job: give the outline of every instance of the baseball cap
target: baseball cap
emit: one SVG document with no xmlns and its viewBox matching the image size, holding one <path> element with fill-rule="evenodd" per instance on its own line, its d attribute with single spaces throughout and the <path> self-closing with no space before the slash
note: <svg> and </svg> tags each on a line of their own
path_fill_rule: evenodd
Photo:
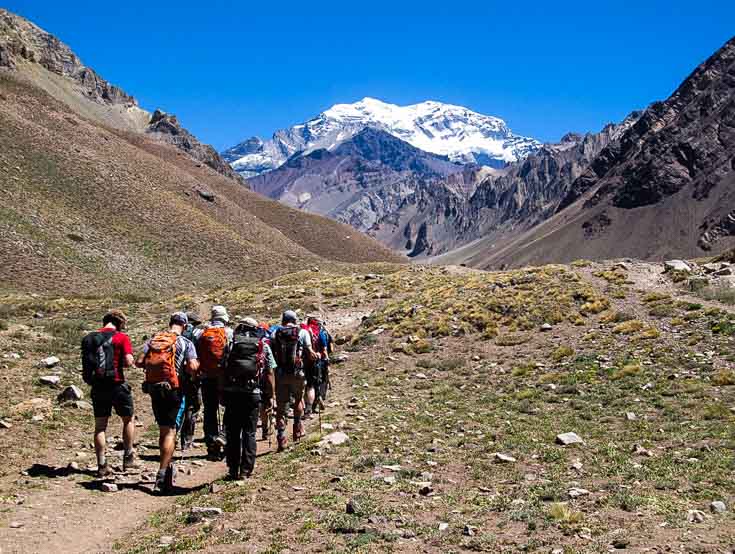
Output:
<svg viewBox="0 0 735 554">
<path fill-rule="evenodd" d="M 189 322 L 196 325 L 202 323 L 202 318 L 195 312 L 190 311 L 185 313 L 187 317 Z"/>
<path fill-rule="evenodd" d="M 296 323 L 298 319 L 296 312 L 292 310 L 288 310 L 282 313 L 282 324 L 291 323 Z"/>
<path fill-rule="evenodd" d="M 258 327 L 258 321 L 251 317 L 246 317 L 241 320 L 241 324 L 247 327 L 252 328 L 254 329 Z"/>
<path fill-rule="evenodd" d="M 186 312 L 176 312 L 171 315 L 170 324 L 179 324 L 184 326 L 188 324 L 188 318 Z"/>
</svg>

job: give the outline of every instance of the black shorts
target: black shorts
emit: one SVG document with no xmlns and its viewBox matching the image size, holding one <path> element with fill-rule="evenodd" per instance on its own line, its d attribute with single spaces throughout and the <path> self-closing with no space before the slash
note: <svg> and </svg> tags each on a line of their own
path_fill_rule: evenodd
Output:
<svg viewBox="0 0 735 554">
<path fill-rule="evenodd" d="M 156 423 L 161 427 L 165 427 L 180 428 L 183 419 L 185 408 L 185 397 L 179 389 L 171 389 L 161 386 L 152 386 L 150 392 L 152 407 Z"/>
<path fill-rule="evenodd" d="M 94 417 L 111 417 L 113 406 L 116 414 L 121 417 L 132 417 L 134 414 L 134 402 L 131 388 L 128 383 L 119 383 L 115 384 L 107 384 L 93 385 L 91 391 L 91 397 L 93 405 Z"/>
</svg>

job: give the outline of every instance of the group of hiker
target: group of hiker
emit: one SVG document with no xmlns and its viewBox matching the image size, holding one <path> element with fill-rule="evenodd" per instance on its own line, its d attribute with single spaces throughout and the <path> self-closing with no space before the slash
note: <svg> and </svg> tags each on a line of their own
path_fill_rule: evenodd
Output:
<svg viewBox="0 0 735 554">
<path fill-rule="evenodd" d="M 263 441 L 272 437 L 274 409 L 277 446 L 279 453 L 288 445 L 287 421 L 290 410 L 293 418 L 292 438 L 295 443 L 305 435 L 303 419 L 322 410 L 329 387 L 329 362 L 333 341 L 320 315 L 308 316 L 301 325 L 296 312 L 288 310 L 283 313 L 279 324 L 270 326 L 251 317 L 242 318 L 233 329 L 226 307 L 217 305 L 212 307 L 210 320 L 205 323 L 193 312 L 175 312 L 170 316 L 168 328 L 153 334 L 135 358 L 131 341 L 126 333 L 127 317 L 121 310 L 111 310 L 103 317 L 103 327 L 85 336 L 82 342 L 83 380 L 90 385 L 95 421 L 94 442 L 100 479 L 113 473 L 106 459 L 106 431 L 113 409 L 123 422 L 123 470 L 141 468 L 134 449 L 134 402 L 132 389 L 125 376 L 125 369 L 135 366 L 144 370 L 143 392 L 150 395 L 153 414 L 159 429 L 160 460 L 154 490 L 167 493 L 174 485 L 176 470 L 173 461 L 178 433 L 182 450 L 192 447 L 200 410 L 208 459 L 214 461 L 226 459 L 229 479 L 249 478 L 254 469 L 257 449 L 257 427 L 260 420 Z M 225 416 L 220 418 L 221 406 Z"/>
</svg>

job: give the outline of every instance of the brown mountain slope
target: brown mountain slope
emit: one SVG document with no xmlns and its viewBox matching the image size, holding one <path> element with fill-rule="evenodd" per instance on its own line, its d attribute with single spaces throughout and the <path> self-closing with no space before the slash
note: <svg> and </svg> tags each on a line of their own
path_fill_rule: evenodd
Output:
<svg viewBox="0 0 735 554">
<path fill-rule="evenodd" d="M 148 135 L 114 129 L 72 111 L 71 107 L 31 84 L 21 72 L 0 71 L 0 186 L 4 198 L 0 210 L 0 281 L 3 289 L 30 291 L 83 292 L 184 288 L 196 285 L 221 285 L 228 280 L 255 279 L 321 263 L 327 258 L 342 261 L 397 261 L 396 257 L 378 243 L 345 226 L 322 218 L 309 216 L 257 196 L 236 181 L 219 174 L 171 146 Z"/>
<path fill-rule="evenodd" d="M 654 103 L 622 137 L 605 148 L 589 167 L 573 184 L 556 215 L 530 231 L 503 244 L 485 240 L 479 241 L 449 255 L 448 260 L 485 267 L 554 261 L 563 262 L 579 258 L 633 257 L 647 259 L 659 259 L 667 257 L 694 257 L 723 251 L 735 245 L 735 37 L 695 70 L 666 101 Z"/>
</svg>

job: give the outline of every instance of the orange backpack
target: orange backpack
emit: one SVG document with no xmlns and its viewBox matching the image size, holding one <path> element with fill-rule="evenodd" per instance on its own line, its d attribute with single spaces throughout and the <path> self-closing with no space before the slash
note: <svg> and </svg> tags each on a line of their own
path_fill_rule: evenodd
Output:
<svg viewBox="0 0 735 554">
<path fill-rule="evenodd" d="M 176 358 L 176 345 L 178 337 L 177 333 L 167 332 L 163 331 L 156 334 L 149 340 L 148 351 L 144 360 L 144 364 L 146 372 L 146 383 L 153 384 L 167 382 L 174 388 L 179 388 L 179 380 L 175 362 Z"/>
<path fill-rule="evenodd" d="M 200 371 L 204 377 L 217 377 L 222 370 L 223 362 L 227 345 L 227 335 L 225 327 L 207 327 L 200 336 L 198 341 L 197 350 L 200 363 Z"/>
</svg>

